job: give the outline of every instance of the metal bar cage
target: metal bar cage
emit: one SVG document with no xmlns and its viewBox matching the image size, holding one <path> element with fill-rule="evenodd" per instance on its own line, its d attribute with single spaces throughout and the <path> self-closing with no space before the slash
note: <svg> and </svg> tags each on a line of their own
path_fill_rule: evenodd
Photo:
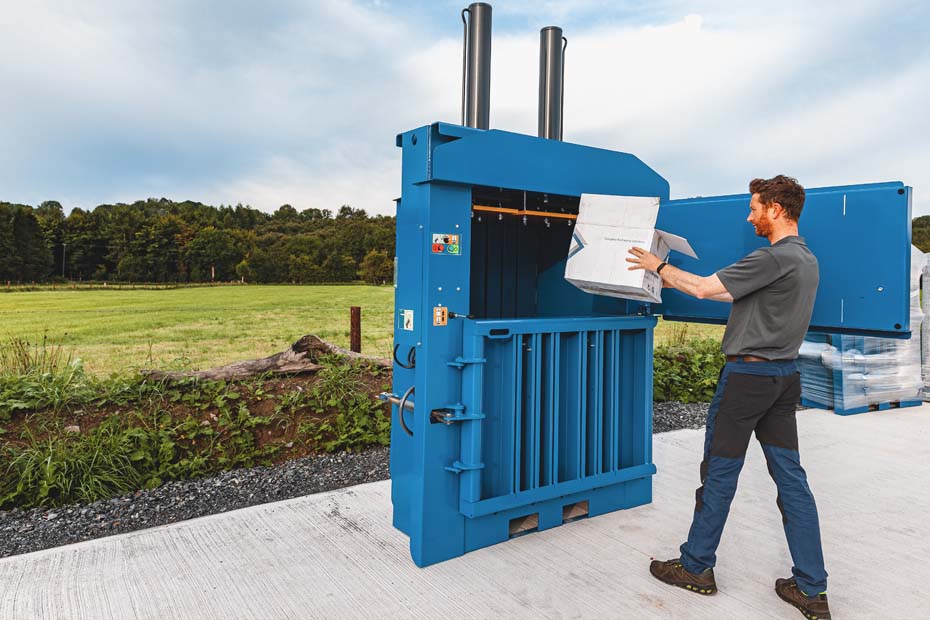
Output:
<svg viewBox="0 0 930 620">
<path fill-rule="evenodd" d="M 651 399 L 651 345 L 653 319 L 644 316 L 561 320 L 468 321 L 463 329 L 465 357 L 484 360 L 466 370 L 462 387 L 465 409 L 482 414 L 462 424 L 461 512 L 468 517 L 482 516 L 530 503 L 554 499 L 565 494 L 609 485 L 652 474 L 647 410 Z"/>
</svg>

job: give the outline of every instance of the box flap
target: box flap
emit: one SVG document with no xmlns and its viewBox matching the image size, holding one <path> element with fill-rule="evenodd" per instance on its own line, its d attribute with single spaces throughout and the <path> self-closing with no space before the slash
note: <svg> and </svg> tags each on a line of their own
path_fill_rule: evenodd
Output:
<svg viewBox="0 0 930 620">
<path fill-rule="evenodd" d="M 622 196 L 599 194 L 581 194 L 577 224 L 634 228 L 654 228 L 659 208 L 659 197 Z"/>
<path fill-rule="evenodd" d="M 698 257 L 687 240 L 683 237 L 665 231 L 657 230 L 656 231 L 663 239 L 668 246 L 670 250 L 674 250 L 691 257 L 697 259 Z"/>
</svg>

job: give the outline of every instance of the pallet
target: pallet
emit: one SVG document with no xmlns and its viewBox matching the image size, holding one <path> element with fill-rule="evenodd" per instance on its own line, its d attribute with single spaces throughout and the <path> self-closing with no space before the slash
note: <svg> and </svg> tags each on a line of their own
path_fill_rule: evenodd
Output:
<svg viewBox="0 0 930 620">
<path fill-rule="evenodd" d="M 832 408 L 835 414 L 844 416 L 851 415 L 873 411 L 883 411 L 893 409 L 921 406 L 924 402 L 920 400 L 905 400 L 903 401 L 894 401 L 878 403 L 847 409 L 837 408 Z M 801 398 L 800 405 L 806 407 L 832 409 L 821 403 L 816 402 L 807 398 Z"/>
</svg>

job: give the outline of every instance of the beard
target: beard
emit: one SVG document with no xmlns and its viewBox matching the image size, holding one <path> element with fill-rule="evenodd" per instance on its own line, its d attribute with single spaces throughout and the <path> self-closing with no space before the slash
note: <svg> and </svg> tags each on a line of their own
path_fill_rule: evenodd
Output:
<svg viewBox="0 0 930 620">
<path fill-rule="evenodd" d="M 767 215 L 761 218 L 754 226 L 756 235 L 762 237 L 768 237 L 772 232 L 772 223 Z"/>
</svg>

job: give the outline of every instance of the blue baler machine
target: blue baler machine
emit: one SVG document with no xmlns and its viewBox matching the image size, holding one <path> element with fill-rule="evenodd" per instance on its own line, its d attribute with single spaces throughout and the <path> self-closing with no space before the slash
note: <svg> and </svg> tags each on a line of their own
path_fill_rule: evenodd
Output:
<svg viewBox="0 0 930 620">
<path fill-rule="evenodd" d="M 396 145 L 402 149 L 402 195 L 397 204 L 397 263 L 392 407 L 391 468 L 394 525 L 409 536 L 412 559 L 422 567 L 531 531 L 548 529 L 574 519 L 647 504 L 652 498 L 652 374 L 653 332 L 657 319 L 726 323 L 730 305 L 694 299 L 667 288 L 661 305 L 586 294 L 564 280 L 565 263 L 581 193 L 660 197 L 659 228 L 688 238 L 700 259 L 673 254 L 670 263 L 705 276 L 735 261 L 765 243 L 746 222 L 748 194 L 669 201 L 669 182 L 633 155 L 561 142 L 562 81 L 565 41 L 558 27 L 541 30 L 539 133 L 537 137 L 488 129 L 491 6 L 480 2 L 466 8 L 463 124 L 434 123 L 398 135 Z M 809 189 L 800 231 L 819 260 L 821 279 L 810 330 L 896 337 L 909 337 L 910 188 L 898 182 Z M 850 241 L 862 242 L 881 251 L 851 252 Z"/>
</svg>

